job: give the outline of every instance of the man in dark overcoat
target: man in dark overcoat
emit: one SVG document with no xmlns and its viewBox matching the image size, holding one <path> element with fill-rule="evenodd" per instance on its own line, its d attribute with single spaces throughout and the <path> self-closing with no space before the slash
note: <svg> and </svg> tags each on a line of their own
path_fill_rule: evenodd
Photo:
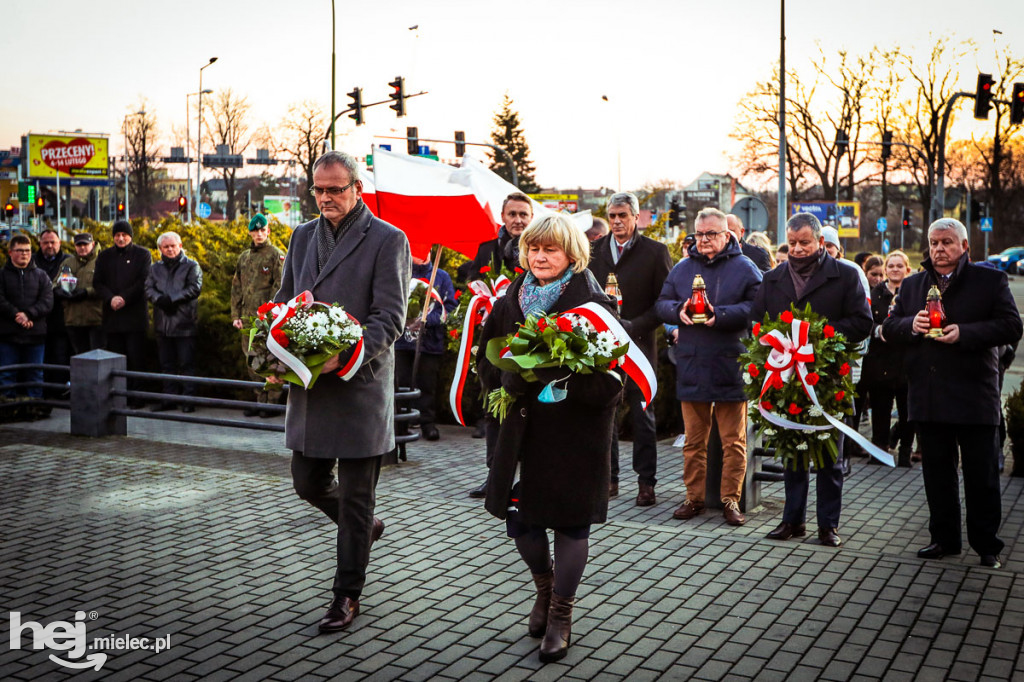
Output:
<svg viewBox="0 0 1024 682">
<path fill-rule="evenodd" d="M 915 424 L 922 455 L 923 478 L 930 512 L 930 544 L 917 552 L 921 558 L 939 558 L 961 552 L 961 517 L 957 467 L 959 460 L 963 473 L 968 543 L 980 555 L 983 566 L 998 567 L 1004 543 L 997 535 L 1001 520 L 998 431 L 1001 409 L 999 381 L 999 346 L 1016 343 L 1022 336 L 1022 323 L 1004 272 L 970 264 L 966 227 L 955 219 L 941 218 L 928 227 L 929 257 L 922 265 L 924 270 L 904 279 L 891 314 L 882 325 L 883 340 L 906 346 L 905 366 L 908 383 L 909 420 Z M 940 337 L 930 339 L 926 299 L 932 286 L 938 288 L 945 314 Z"/>
<path fill-rule="evenodd" d="M 289 392 L 286 420 L 286 446 L 293 451 L 292 474 L 296 493 L 337 523 L 337 565 L 333 586 L 334 598 L 318 629 L 328 633 L 346 628 L 359 612 L 359 599 L 365 582 L 371 544 L 383 531 L 383 523 L 373 516 L 381 457 L 394 448 L 394 343 L 404 328 L 409 289 L 411 262 L 408 242 L 403 232 L 373 216 L 361 199 L 362 188 L 355 159 L 339 151 L 329 151 L 315 161 L 312 190 L 322 216 L 295 229 L 285 261 L 282 285 L 274 300 L 283 303 L 308 290 L 318 302 L 337 303 L 358 320 L 363 329 L 364 360 L 355 375 L 347 382 L 335 374 L 352 358 L 354 347 L 329 360 L 312 389 L 293 386 Z M 332 470 L 336 464 L 339 472 L 336 481 Z"/>
<path fill-rule="evenodd" d="M 871 331 L 872 319 L 864 288 L 855 269 L 841 264 L 825 252 L 821 224 L 812 213 L 797 213 L 788 220 L 786 233 L 790 259 L 765 274 L 751 309 L 751 320 L 761 322 L 766 312 L 774 320 L 793 304 L 800 310 L 809 303 L 813 312 L 823 317 L 853 346 L 865 339 Z M 816 475 L 818 535 L 821 544 L 838 547 L 842 542 L 838 534 L 843 487 L 842 456 L 832 464 L 818 469 Z M 782 523 L 767 535 L 770 539 L 783 540 L 804 535 L 810 473 L 804 468 L 787 468 L 784 473 L 785 501 Z M 838 438 L 838 452 L 842 452 L 842 434 Z"/>
<path fill-rule="evenodd" d="M 609 199 L 607 213 L 611 233 L 593 242 L 592 257 L 589 268 L 601 286 L 606 286 L 610 272 L 615 274 L 622 297 L 621 311 L 622 323 L 637 347 L 642 350 L 653 368 L 657 368 L 656 329 L 660 323 L 655 306 L 672 265 L 671 258 L 665 245 L 641 234 L 637 229 L 639 202 L 631 192 L 616 193 Z M 632 418 L 633 454 L 633 468 L 638 478 L 637 506 L 650 506 L 656 503 L 655 491 L 657 466 L 656 429 L 653 407 L 644 410 L 642 393 L 634 381 L 628 379 L 624 396 Z M 618 440 L 615 436 L 612 446 L 610 495 L 618 495 Z"/>
</svg>

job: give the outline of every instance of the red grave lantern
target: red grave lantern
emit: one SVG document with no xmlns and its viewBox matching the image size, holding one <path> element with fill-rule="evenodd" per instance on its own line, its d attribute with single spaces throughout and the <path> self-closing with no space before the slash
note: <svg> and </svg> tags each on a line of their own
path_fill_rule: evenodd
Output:
<svg viewBox="0 0 1024 682">
<path fill-rule="evenodd" d="M 692 293 L 686 304 L 686 309 L 690 317 L 695 324 L 704 324 L 708 319 L 709 305 L 706 293 L 706 286 L 701 274 L 696 274 L 693 281 L 692 288 Z"/>
<path fill-rule="evenodd" d="M 926 299 L 926 311 L 928 315 L 929 323 L 929 329 L 926 335 L 930 338 L 938 338 L 943 336 L 942 328 L 946 318 L 945 312 L 941 302 L 941 294 L 937 286 L 932 285 L 929 290 Z"/>
</svg>

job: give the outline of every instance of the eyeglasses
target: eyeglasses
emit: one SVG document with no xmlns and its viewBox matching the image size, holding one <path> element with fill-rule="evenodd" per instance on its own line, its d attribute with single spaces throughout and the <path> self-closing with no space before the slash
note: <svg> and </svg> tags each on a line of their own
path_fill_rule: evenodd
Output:
<svg viewBox="0 0 1024 682">
<path fill-rule="evenodd" d="M 30 248 L 26 249 L 11 249 L 8 253 L 15 254 L 13 253 L 24 254 L 31 254 L 32 252 Z"/>
<path fill-rule="evenodd" d="M 693 233 L 696 240 L 705 240 L 709 241 L 715 237 L 719 235 L 724 234 L 726 230 L 720 231 L 698 232 Z"/>
<path fill-rule="evenodd" d="M 357 180 L 354 180 L 343 187 L 334 187 L 324 188 L 316 186 L 311 187 L 309 191 L 312 196 L 317 197 L 321 196 L 326 193 L 329 197 L 334 198 L 341 196 L 344 192 L 354 185 Z"/>
</svg>

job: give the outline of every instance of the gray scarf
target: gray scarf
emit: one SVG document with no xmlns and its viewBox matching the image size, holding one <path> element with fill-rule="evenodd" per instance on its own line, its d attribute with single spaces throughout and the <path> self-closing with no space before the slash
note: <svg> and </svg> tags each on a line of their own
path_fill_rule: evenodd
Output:
<svg viewBox="0 0 1024 682">
<path fill-rule="evenodd" d="M 353 208 L 344 217 L 336 230 L 332 229 L 328 221 L 321 216 L 316 228 L 317 246 L 317 275 L 324 268 L 337 244 L 343 237 L 349 228 L 361 215 L 366 206 L 360 199 Z"/>
</svg>

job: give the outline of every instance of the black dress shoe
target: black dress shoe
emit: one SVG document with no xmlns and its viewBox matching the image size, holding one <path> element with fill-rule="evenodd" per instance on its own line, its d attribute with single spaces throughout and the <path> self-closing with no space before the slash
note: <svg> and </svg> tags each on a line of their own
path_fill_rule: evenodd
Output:
<svg viewBox="0 0 1024 682">
<path fill-rule="evenodd" d="M 947 556 L 960 554 L 961 549 L 952 549 L 944 547 L 937 543 L 933 543 L 917 551 L 917 556 L 920 558 L 931 559 L 938 559 Z"/>
<path fill-rule="evenodd" d="M 981 559 L 980 564 L 985 567 L 995 568 L 996 569 L 1001 568 L 1002 564 L 999 555 L 981 555 Z"/>
<path fill-rule="evenodd" d="M 194 413 L 195 411 L 195 406 L 191 404 L 186 404 L 181 407 L 181 411 L 184 413 Z"/>
<path fill-rule="evenodd" d="M 320 631 L 326 633 L 339 631 L 344 629 L 350 625 L 355 616 L 359 614 L 359 602 L 347 597 L 336 597 L 332 603 L 324 617 L 320 621 L 318 627 Z"/>
<path fill-rule="evenodd" d="M 421 432 L 425 440 L 430 441 L 438 441 L 440 436 L 437 427 L 433 424 L 425 424 L 421 426 Z"/>
<path fill-rule="evenodd" d="M 258 415 L 262 412 L 256 408 L 247 408 L 242 411 L 244 417 L 253 417 Z"/>
<path fill-rule="evenodd" d="M 479 499 L 486 497 L 486 489 L 487 485 L 485 481 L 485 483 L 474 489 L 469 492 L 469 497 Z"/>
<path fill-rule="evenodd" d="M 382 535 L 385 528 L 385 523 L 380 519 L 374 516 L 371 532 L 370 541 L 371 545 L 377 541 Z"/>
<path fill-rule="evenodd" d="M 486 437 L 486 425 L 484 420 L 479 420 L 476 424 L 473 431 L 472 438 L 477 439 L 481 439 Z"/>
<path fill-rule="evenodd" d="M 166 401 L 161 401 L 150 406 L 149 410 L 152 412 L 158 412 L 169 411 L 175 409 L 175 405 L 173 403 Z"/>
<path fill-rule="evenodd" d="M 787 522 L 781 522 L 778 527 L 766 535 L 767 538 L 775 540 L 786 540 L 795 537 L 804 537 L 806 529 L 804 524 L 791 524 Z"/>
<path fill-rule="evenodd" d="M 260 418 L 266 419 L 271 418 L 278 416 L 279 413 L 267 409 L 259 410 L 259 414 Z"/>
<path fill-rule="evenodd" d="M 833 528 L 829 528 L 819 527 L 818 534 L 820 543 L 825 546 L 838 547 L 843 543 L 837 533 L 837 529 Z"/>
</svg>

